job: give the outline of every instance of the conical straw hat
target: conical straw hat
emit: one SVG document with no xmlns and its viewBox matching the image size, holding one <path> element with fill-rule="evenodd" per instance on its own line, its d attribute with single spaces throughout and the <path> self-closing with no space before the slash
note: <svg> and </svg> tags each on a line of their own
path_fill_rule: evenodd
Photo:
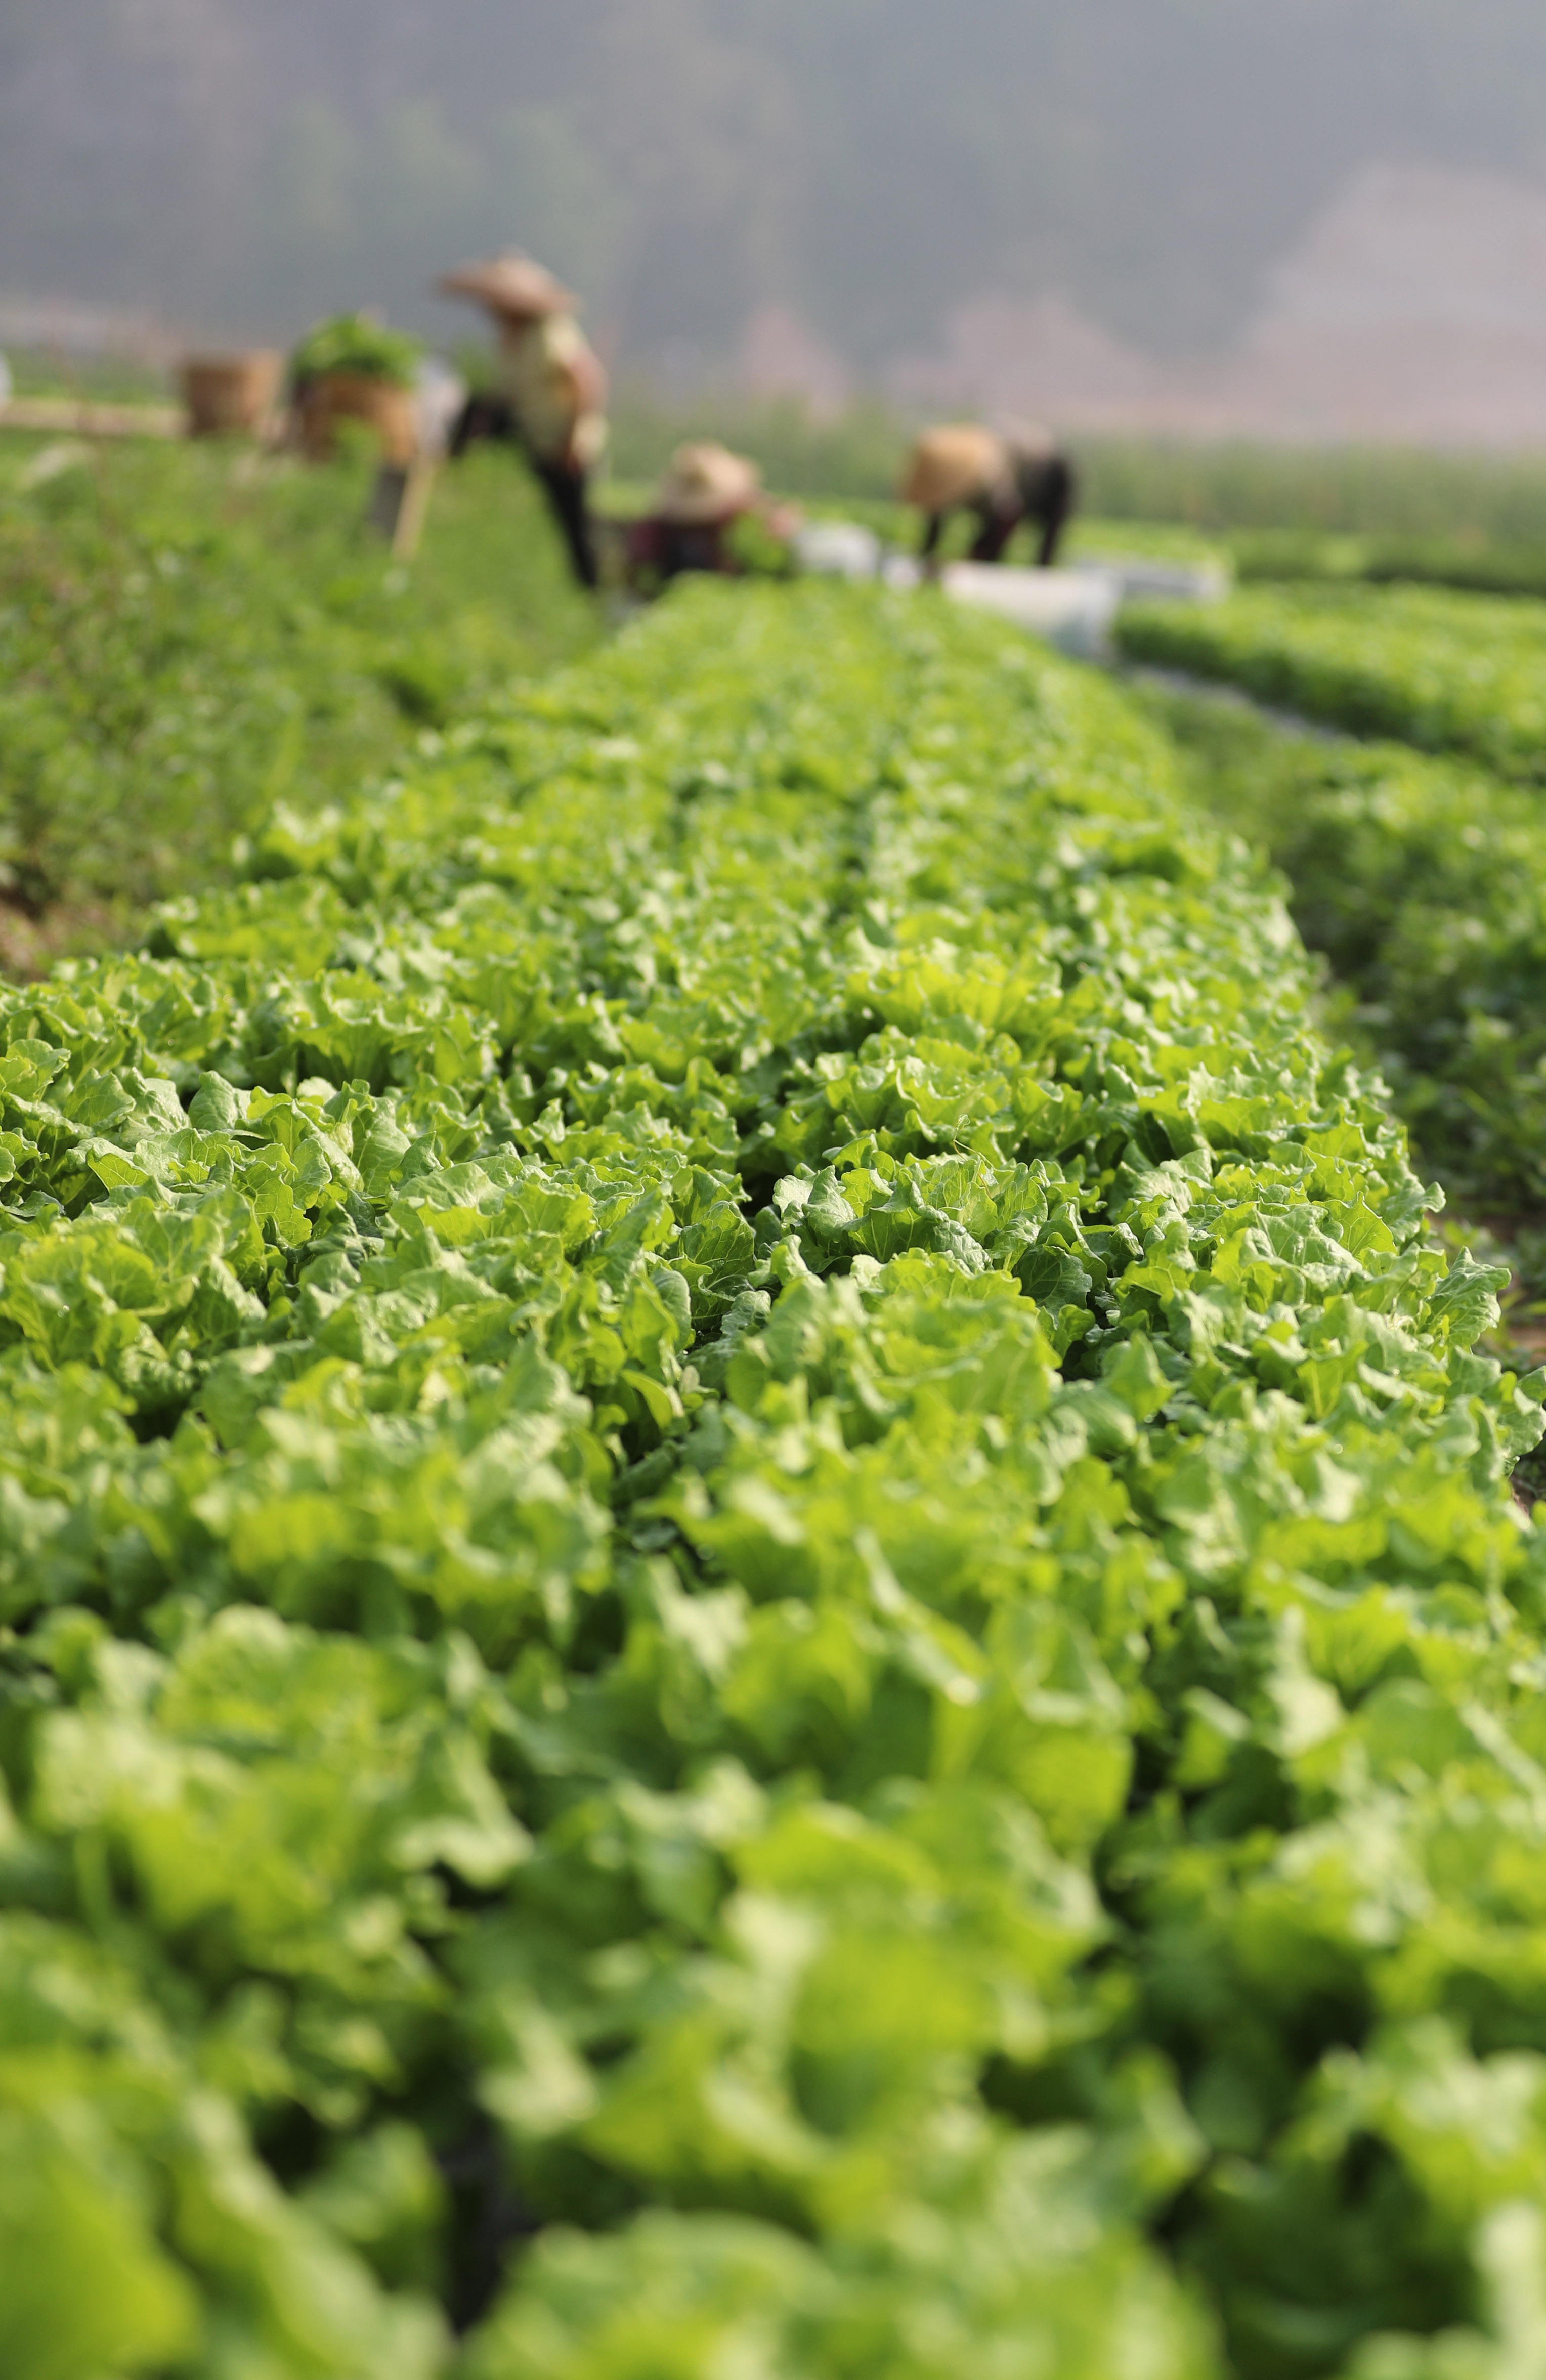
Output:
<svg viewBox="0 0 1546 2380">
<path fill-rule="evenodd" d="M 496 313 L 514 318 L 530 318 L 573 311 L 580 302 L 548 270 L 519 251 L 509 250 L 489 260 L 468 263 L 441 276 L 436 286 L 443 294 L 471 298 Z"/>
<path fill-rule="evenodd" d="M 974 424 L 941 425 L 920 433 L 912 450 L 900 489 L 901 500 L 930 513 L 974 502 L 989 494 L 1008 472 L 1009 460 L 1003 441 L 989 430 Z"/>
<path fill-rule="evenodd" d="M 655 492 L 655 509 L 659 517 L 675 524 L 693 525 L 720 518 L 753 504 L 759 492 L 760 474 L 754 464 L 714 441 L 683 444 L 677 449 Z"/>
</svg>

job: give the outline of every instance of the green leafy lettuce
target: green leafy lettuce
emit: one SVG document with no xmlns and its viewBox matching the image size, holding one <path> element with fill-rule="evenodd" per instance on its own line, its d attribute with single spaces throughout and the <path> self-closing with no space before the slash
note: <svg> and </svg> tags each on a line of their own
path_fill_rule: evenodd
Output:
<svg viewBox="0 0 1546 2380">
<path fill-rule="evenodd" d="M 1004 2374 L 1484 2374 L 1534 2350 L 1541 2096 L 1542 1554 L 1505 1481 L 1542 1428 L 1536 1390 L 1477 1354 L 1502 1276 L 1438 1253 L 1384 1093 L 1316 1036 L 1308 965 L 1274 891 L 1183 801 L 1167 750 L 1117 694 L 981 622 L 869 591 L 687 588 L 598 661 L 427 745 L 389 792 L 257 834 L 240 887 L 165 909 L 151 948 L 1 998 L 0 1997 L 0 2334 L 18 2375 L 464 2374 L 466 2380 Z"/>
</svg>

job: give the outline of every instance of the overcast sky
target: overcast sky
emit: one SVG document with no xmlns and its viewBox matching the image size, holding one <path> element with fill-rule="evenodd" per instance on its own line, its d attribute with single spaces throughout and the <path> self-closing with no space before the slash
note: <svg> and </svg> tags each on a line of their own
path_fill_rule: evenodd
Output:
<svg viewBox="0 0 1546 2380">
<path fill-rule="evenodd" d="M 179 325 L 286 336 L 318 310 L 367 300 L 432 326 L 427 286 L 435 267 L 467 251 L 518 239 L 575 279 L 624 356 L 708 371 L 730 354 L 759 303 L 787 304 L 863 370 L 925 340 L 962 297 L 1063 292 L 1111 333 L 1157 354 L 1197 354 L 1226 345 L 1248 318 L 1267 272 L 1360 165 L 1382 160 L 1483 168 L 1546 186 L 1546 6 L 1539 0 L 0 0 L 0 296 L 62 294 L 157 308 Z"/>
</svg>

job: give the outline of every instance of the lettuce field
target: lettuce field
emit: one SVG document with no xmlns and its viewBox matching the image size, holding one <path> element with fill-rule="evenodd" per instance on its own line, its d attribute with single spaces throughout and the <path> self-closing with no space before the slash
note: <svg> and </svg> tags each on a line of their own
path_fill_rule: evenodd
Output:
<svg viewBox="0 0 1546 2380">
<path fill-rule="evenodd" d="M 942 605 L 860 589 L 693 585 L 596 655 L 428 736 L 384 789 L 256 823 L 236 880 L 164 904 L 147 943 L 0 993 L 0 2374 L 19 2380 L 1516 2380 L 1546 2354 L 1546 1543 L 1509 1492 L 1546 1391 L 1484 1352 L 1506 1275 L 1439 1247 L 1384 1087 L 1319 1034 L 1313 969 L 1262 863 L 1189 797 L 1172 747 L 1116 688 Z"/>
</svg>

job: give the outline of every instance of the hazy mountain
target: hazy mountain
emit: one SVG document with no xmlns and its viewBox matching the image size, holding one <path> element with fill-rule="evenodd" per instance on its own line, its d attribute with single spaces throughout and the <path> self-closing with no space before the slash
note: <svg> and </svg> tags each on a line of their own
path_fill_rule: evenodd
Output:
<svg viewBox="0 0 1546 2380">
<path fill-rule="evenodd" d="M 1274 268 L 1364 166 L 1401 164 L 1546 181 L 1546 10 L 1533 0 L 0 0 L 0 289 L 149 305 L 190 326 L 285 334 L 321 308 L 374 299 L 405 319 L 449 323 L 425 294 L 434 268 L 465 251 L 516 237 L 577 280 L 613 347 L 655 370 L 694 375 L 725 363 L 757 322 L 788 321 L 833 364 L 864 374 L 935 348 L 963 305 L 1071 308 L 1095 341 L 1153 359 L 1225 348 L 1250 320 Z"/>
<path fill-rule="evenodd" d="M 1394 439 L 1414 443 L 1546 447 L 1546 190 L 1528 180 L 1443 167 L 1371 167 L 1354 176 L 1264 281 L 1256 308 L 1227 352 L 1161 360 L 1115 338 L 1058 296 L 1028 301 L 979 294 L 956 306 L 924 348 L 891 358 L 881 378 L 886 390 L 912 409 L 1036 412 L 1071 430 L 1327 440 Z M 817 387 L 810 357 L 787 345 L 781 357 L 758 355 L 756 381 Z M 772 315 L 761 323 L 765 351 L 782 319 Z"/>
</svg>

